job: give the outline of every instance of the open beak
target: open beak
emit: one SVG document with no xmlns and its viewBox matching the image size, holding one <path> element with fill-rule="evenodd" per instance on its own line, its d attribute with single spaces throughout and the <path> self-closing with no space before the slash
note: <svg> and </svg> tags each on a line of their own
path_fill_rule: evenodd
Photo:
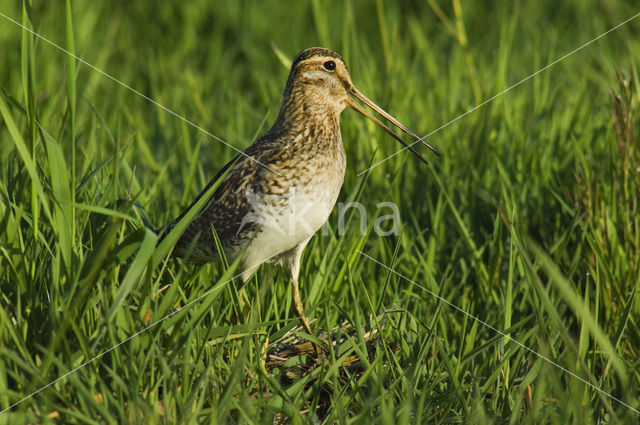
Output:
<svg viewBox="0 0 640 425">
<path fill-rule="evenodd" d="M 441 155 L 436 149 L 414 133 L 385 111 L 374 103 L 352 86 L 349 91 L 351 95 L 365 104 L 407 134 L 414 138 L 416 141 L 421 143 L 439 156 Z M 383 123 L 364 108 L 352 98 L 348 97 L 346 101 L 347 105 L 375 123 L 383 129 L 425 163 L 428 164 L 425 158 L 410 145 L 405 142 L 402 138 L 397 135 Z"/>
</svg>

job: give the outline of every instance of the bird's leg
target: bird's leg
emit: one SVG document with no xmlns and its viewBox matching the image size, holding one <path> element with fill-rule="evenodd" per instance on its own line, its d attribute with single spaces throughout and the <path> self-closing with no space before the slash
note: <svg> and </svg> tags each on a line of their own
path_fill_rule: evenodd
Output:
<svg viewBox="0 0 640 425">
<path fill-rule="evenodd" d="M 298 280 L 300 268 L 300 261 L 303 249 L 307 244 L 310 238 L 309 238 L 294 248 L 282 254 L 280 260 L 289 272 L 290 277 L 292 284 L 292 293 L 293 303 L 297 314 L 305 330 L 310 335 L 314 335 L 309 325 L 309 323 L 304 313 L 303 305 L 300 297 Z M 320 352 L 315 342 L 312 342 L 313 348 L 316 355 Z"/>
<path fill-rule="evenodd" d="M 300 298 L 299 291 L 298 279 L 297 278 L 292 278 L 292 290 L 293 302 L 298 316 L 301 321 L 303 326 L 305 330 L 309 335 L 314 335 L 311 329 L 308 321 L 304 313 L 303 305 Z M 311 341 L 311 344 L 313 348 L 314 355 L 317 356 L 322 352 L 315 342 Z"/>
<path fill-rule="evenodd" d="M 308 334 L 313 335 L 313 333 L 309 325 L 309 323 L 304 313 L 303 305 L 300 298 L 299 290 L 299 286 L 297 277 L 291 279 L 292 281 L 292 287 L 293 303 L 295 307 L 297 314 L 300 319 L 305 330 Z"/>
</svg>

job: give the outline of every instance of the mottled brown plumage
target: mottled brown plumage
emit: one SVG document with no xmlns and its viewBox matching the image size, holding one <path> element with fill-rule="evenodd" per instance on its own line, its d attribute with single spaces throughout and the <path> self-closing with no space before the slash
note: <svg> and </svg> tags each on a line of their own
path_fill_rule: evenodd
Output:
<svg viewBox="0 0 640 425">
<path fill-rule="evenodd" d="M 336 201 L 344 179 L 346 160 L 339 125 L 339 115 L 348 106 L 360 112 L 380 125 L 395 138 L 406 146 L 404 142 L 354 101 L 350 96 L 359 99 L 416 139 L 420 139 L 358 92 L 352 84 L 347 66 L 337 53 L 323 48 L 311 48 L 300 53 L 293 62 L 284 93 L 280 112 L 272 128 L 260 136 L 242 153 L 224 167 L 199 195 L 191 206 L 224 174 L 223 179 L 211 197 L 187 227 L 174 248 L 174 254 L 196 263 L 205 263 L 217 258 L 214 228 L 229 261 L 234 261 L 241 255 L 239 267 L 245 282 L 263 262 L 280 262 L 289 272 L 293 286 L 293 299 L 296 310 L 307 332 L 311 333 L 299 296 L 298 279 L 301 254 L 308 241 L 327 219 Z M 184 216 L 186 212 L 166 226 L 163 236 Z"/>
</svg>

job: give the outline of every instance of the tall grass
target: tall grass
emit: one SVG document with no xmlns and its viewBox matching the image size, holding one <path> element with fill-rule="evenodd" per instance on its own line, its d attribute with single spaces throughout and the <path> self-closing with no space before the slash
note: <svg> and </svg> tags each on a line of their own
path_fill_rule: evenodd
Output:
<svg viewBox="0 0 640 425">
<path fill-rule="evenodd" d="M 632 22 L 431 136 L 429 141 L 445 153 L 428 167 L 402 153 L 360 176 L 356 175 L 399 148 L 373 125 L 348 111 L 341 118 L 349 169 L 340 200 L 361 202 L 367 209 L 366 233 L 361 234 L 356 211 L 350 210 L 346 234 L 338 234 L 336 211 L 329 220 L 329 235 L 317 234 L 304 253 L 300 282 L 306 309 L 319 336 L 328 331 L 335 344 L 319 362 L 310 352 L 277 360 L 266 353 L 282 353 L 274 342 L 298 326 L 285 272 L 265 265 L 241 291 L 234 285 L 234 265 L 214 264 L 197 267 L 166 258 L 172 240 L 156 248 L 157 236 L 152 230 L 174 218 L 236 152 L 0 16 L 0 46 L 4 60 L 0 75 L 0 405 L 0 423 L 362 423 L 631 423 L 638 422 L 640 369 L 637 287 L 640 279 L 640 158 L 638 142 L 640 19 Z M 487 2 L 299 2 L 284 4 L 197 1 L 160 5 L 149 2 L 95 4 L 67 1 L 63 4 L 35 1 L 0 5 L 1 12 L 242 150 L 275 119 L 287 74 L 286 63 L 302 48 L 320 44 L 343 53 L 358 88 L 422 135 L 433 130 L 638 12 L 633 4 L 586 1 L 498 4 Z M 384 201 L 397 203 L 402 217 L 402 235 L 378 237 L 372 227 Z"/>
</svg>

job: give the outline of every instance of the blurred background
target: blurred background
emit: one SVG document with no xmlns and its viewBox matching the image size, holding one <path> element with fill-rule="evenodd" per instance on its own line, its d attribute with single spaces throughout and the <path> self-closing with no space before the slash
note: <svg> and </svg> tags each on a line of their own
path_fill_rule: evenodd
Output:
<svg viewBox="0 0 640 425">
<path fill-rule="evenodd" d="M 329 221 L 329 235 L 317 235 L 304 253 L 301 283 L 305 305 L 317 328 L 354 336 L 314 374 L 296 365 L 264 370 L 261 349 L 296 325 L 285 274 L 273 267 L 262 268 L 243 295 L 251 313 L 240 311 L 237 291 L 225 288 L 191 310 L 172 318 L 0 416 L 0 423 L 90 423 L 243 421 L 247 423 L 374 420 L 392 423 L 437 422 L 583 423 L 637 421 L 640 336 L 636 295 L 640 272 L 638 98 L 640 16 L 505 93 L 507 89 L 640 12 L 635 2 L 563 1 L 322 1 L 58 2 L 0 0 L 0 87 L 3 104 L 0 125 L 0 405 L 3 409 L 229 278 L 218 264 L 198 268 L 154 257 L 155 230 L 178 215 L 236 152 L 184 120 L 242 150 L 276 118 L 290 63 L 298 52 L 310 46 L 328 47 L 343 55 L 357 88 L 418 134 L 435 133 L 427 140 L 444 154 L 426 166 L 404 152 L 359 175 L 400 148 L 398 144 L 365 119 L 348 110 L 340 117 L 349 167 L 340 200 L 363 202 L 372 226 L 380 201 L 397 204 L 403 221 L 401 236 L 360 235 L 356 218 L 346 235 L 335 235 L 336 211 Z M 621 400 L 626 407 L 495 332 L 496 328 Z M 359 254 L 359 250 L 491 325 L 493 330 L 448 306 L 400 276 Z M 359 355 L 359 370 L 342 369 L 337 358 L 346 353 Z M 99 72 L 23 29 L 11 18 L 104 72 Z M 131 88 L 152 99 L 185 120 L 146 100 Z"/>
</svg>

